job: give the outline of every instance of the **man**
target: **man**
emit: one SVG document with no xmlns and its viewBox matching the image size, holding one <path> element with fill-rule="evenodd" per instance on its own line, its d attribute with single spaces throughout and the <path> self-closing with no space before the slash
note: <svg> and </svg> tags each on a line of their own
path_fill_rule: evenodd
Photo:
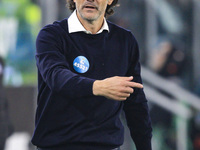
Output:
<svg viewBox="0 0 200 150">
<path fill-rule="evenodd" d="M 148 110 L 147 101 L 144 94 L 140 74 L 139 53 L 137 43 L 131 32 L 125 30 L 107 21 L 104 17 L 113 13 L 112 7 L 117 4 L 117 0 L 68 0 L 69 8 L 74 11 L 69 18 L 45 27 L 39 33 L 36 44 L 37 48 L 36 56 L 38 71 L 38 104 L 36 116 L 36 125 L 34 134 L 32 139 L 32 143 L 37 146 L 39 150 L 110 150 L 117 149 L 123 144 L 124 130 L 119 117 L 120 113 L 124 110 L 126 115 L 128 125 L 133 139 L 138 150 L 151 150 L 151 124 Z"/>
</svg>

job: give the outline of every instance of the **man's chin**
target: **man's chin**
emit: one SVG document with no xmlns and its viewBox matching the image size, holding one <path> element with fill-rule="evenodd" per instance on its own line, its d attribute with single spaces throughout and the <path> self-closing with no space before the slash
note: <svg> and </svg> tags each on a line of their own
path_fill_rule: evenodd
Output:
<svg viewBox="0 0 200 150">
<path fill-rule="evenodd" d="M 84 16 L 84 20 L 86 20 L 92 22 L 98 19 L 96 18 L 98 17 L 90 16 Z"/>
</svg>

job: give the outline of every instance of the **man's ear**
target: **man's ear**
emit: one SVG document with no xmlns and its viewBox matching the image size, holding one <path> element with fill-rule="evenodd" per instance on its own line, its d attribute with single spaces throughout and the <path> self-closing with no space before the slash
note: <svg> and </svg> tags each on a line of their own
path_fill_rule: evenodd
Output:
<svg viewBox="0 0 200 150">
<path fill-rule="evenodd" d="M 111 5 L 113 1 L 114 0 L 108 0 L 108 5 Z"/>
</svg>

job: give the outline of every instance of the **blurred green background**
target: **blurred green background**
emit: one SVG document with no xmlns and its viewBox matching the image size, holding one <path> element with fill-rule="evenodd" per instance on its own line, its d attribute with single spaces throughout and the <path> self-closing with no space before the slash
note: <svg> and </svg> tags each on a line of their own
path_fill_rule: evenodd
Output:
<svg viewBox="0 0 200 150">
<path fill-rule="evenodd" d="M 35 51 L 35 40 L 38 32 L 41 26 L 41 8 L 35 2 L 28 0 L 0 0 L 0 17 L 1 35 L 0 54 L 4 59 L 6 63 L 4 83 L 6 85 L 16 86 L 25 85 L 36 85 L 36 71 L 34 55 Z"/>
</svg>

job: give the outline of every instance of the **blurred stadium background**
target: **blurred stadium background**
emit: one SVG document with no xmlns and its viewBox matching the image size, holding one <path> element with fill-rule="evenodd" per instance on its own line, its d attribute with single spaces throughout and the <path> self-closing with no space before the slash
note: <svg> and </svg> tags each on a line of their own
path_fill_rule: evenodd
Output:
<svg viewBox="0 0 200 150">
<path fill-rule="evenodd" d="M 109 20 L 119 25 L 132 31 L 138 40 L 141 54 L 142 72 L 144 87 L 149 103 L 153 127 L 153 150 L 200 150 L 200 16 L 200 0 L 119 0 L 120 7 L 115 8 L 116 12 Z M 70 13 L 65 6 L 66 4 L 65 0 L 0 0 L 0 150 L 33 150 L 34 146 L 30 142 L 34 126 L 34 117 L 37 93 L 37 71 L 34 58 L 35 48 L 35 39 L 41 27 L 54 21 L 69 17 Z M 135 150 L 134 145 L 129 136 L 128 130 L 126 130 L 125 142 L 121 150 Z M 125 123 L 124 117 L 122 113 L 121 120 Z"/>
</svg>

